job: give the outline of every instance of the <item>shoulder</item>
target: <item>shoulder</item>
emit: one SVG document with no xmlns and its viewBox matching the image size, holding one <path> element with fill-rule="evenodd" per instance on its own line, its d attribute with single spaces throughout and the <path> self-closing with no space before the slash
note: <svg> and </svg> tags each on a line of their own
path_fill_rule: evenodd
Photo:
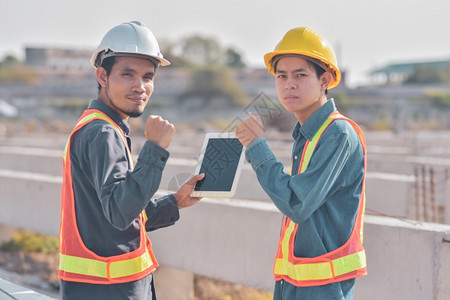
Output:
<svg viewBox="0 0 450 300">
<path fill-rule="evenodd" d="M 330 123 L 330 124 L 325 131 L 324 134 L 330 135 L 334 135 L 339 134 L 348 135 L 357 137 L 357 133 L 356 130 L 351 122 L 345 119 L 337 119 Z"/>
<path fill-rule="evenodd" d="M 81 128 L 76 132 L 74 134 L 71 141 L 72 147 L 77 146 L 84 149 L 89 148 L 102 148 L 109 147 L 112 145 L 119 145 L 120 147 L 124 146 L 120 134 L 117 129 L 107 122 L 103 120 L 93 120 Z"/>
<path fill-rule="evenodd" d="M 119 136 L 120 134 L 116 128 L 105 120 L 96 119 L 83 126 L 79 131 L 81 136 L 82 135 L 89 138 L 96 137 L 106 137 L 110 135 L 113 136 Z"/>
<path fill-rule="evenodd" d="M 351 145 L 351 147 L 355 147 L 361 144 L 359 139 L 358 134 L 351 122 L 345 119 L 336 119 L 328 126 L 322 135 L 321 140 L 332 140 L 338 143 L 345 143 Z"/>
</svg>

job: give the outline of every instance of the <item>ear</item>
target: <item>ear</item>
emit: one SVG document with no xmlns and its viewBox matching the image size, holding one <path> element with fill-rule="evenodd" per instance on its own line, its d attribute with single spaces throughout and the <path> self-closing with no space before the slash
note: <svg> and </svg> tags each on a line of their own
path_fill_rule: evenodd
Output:
<svg viewBox="0 0 450 300">
<path fill-rule="evenodd" d="M 320 79 L 321 83 L 321 88 L 324 90 L 326 90 L 331 82 L 332 76 L 330 72 L 324 72 L 321 77 Z"/>
<path fill-rule="evenodd" d="M 105 88 L 107 84 L 108 76 L 106 71 L 103 67 L 99 67 L 98 69 L 97 67 L 96 74 L 97 80 L 101 87 L 104 88 Z"/>
</svg>

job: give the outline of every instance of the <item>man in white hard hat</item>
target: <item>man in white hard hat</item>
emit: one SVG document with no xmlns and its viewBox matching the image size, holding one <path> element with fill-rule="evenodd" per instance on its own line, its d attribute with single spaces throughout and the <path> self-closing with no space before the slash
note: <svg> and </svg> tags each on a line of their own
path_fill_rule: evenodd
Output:
<svg viewBox="0 0 450 300">
<path fill-rule="evenodd" d="M 263 125 L 259 116 L 251 115 L 235 128 L 237 136 L 246 149 L 246 156 L 265 191 L 284 217 L 273 271 L 275 281 L 274 300 L 299 299 L 318 300 L 329 299 L 352 300 L 356 278 L 367 275 L 365 253 L 362 243 L 365 198 L 364 194 L 366 163 L 366 148 L 363 133 L 356 123 L 340 114 L 337 110 L 333 99 L 327 99 L 327 91 L 339 84 L 341 77 L 334 50 L 324 37 L 310 27 L 298 27 L 288 31 L 272 52 L 267 53 L 264 58 L 268 71 L 274 75 L 278 98 L 285 109 L 293 113 L 298 121 L 292 133 L 293 142 L 291 174 L 285 174 L 283 165 L 276 158 L 263 137 Z"/>
<path fill-rule="evenodd" d="M 128 118 L 141 116 L 152 93 L 156 67 L 170 65 L 161 53 L 157 41 L 151 31 L 140 22 L 128 22 L 118 25 L 107 32 L 90 60 L 96 71 L 99 91 L 97 100 L 92 100 L 71 134 L 64 153 L 63 180 L 60 234 L 60 256 L 59 277 L 61 281 L 60 295 L 64 299 L 156 299 L 152 273 L 159 267 L 152 251 L 151 243 L 146 232 L 174 224 L 179 218 L 179 209 L 192 206 L 201 199 L 189 196 L 196 182 L 202 179 L 204 175 L 195 176 L 186 182 L 176 193 L 156 199 L 152 199 L 159 186 L 163 170 L 169 156 L 167 149 L 175 133 L 174 125 L 158 116 L 149 116 L 146 122 L 145 133 L 146 141 L 135 164 L 131 157 Z"/>
</svg>

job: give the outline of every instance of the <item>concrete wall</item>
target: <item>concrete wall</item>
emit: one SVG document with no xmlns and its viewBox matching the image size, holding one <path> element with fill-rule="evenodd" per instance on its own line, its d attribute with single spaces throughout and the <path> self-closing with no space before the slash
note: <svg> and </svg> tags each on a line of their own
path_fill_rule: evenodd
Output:
<svg viewBox="0 0 450 300">
<path fill-rule="evenodd" d="M 414 200 L 414 177 L 410 176 L 397 174 L 377 173 L 367 173 L 366 180 L 366 208 L 368 212 L 376 212 L 391 216 L 402 217 L 411 217 L 411 205 Z"/>
<path fill-rule="evenodd" d="M 61 196 L 61 185 L 62 181 L 61 177 L 31 173 L 19 172 L 0 170 L 0 198 L 0 223 L 14 227 L 24 228 L 49 235 L 57 236 L 59 231 L 60 208 Z"/>
<path fill-rule="evenodd" d="M 281 215 L 270 202 L 221 199 L 203 199 L 198 205 L 181 211 L 181 220 L 174 226 L 150 233 L 155 253 L 160 264 L 211 277 L 271 291 L 273 286 L 272 267 L 280 230 Z M 356 299 L 447 299 L 450 294 L 450 286 L 447 282 L 450 277 L 450 242 L 450 226 L 367 215 L 365 225 L 365 246 L 367 250 L 369 276 L 357 280 Z M 29 229 L 51 235 L 57 235 L 59 227 L 60 193 L 60 178 L 54 176 L 29 174 L 2 170 L 0 174 L 0 190 L 2 191 L 0 203 L 0 224 Z"/>
<path fill-rule="evenodd" d="M 367 251 L 368 263 L 368 276 L 358 280 L 356 291 L 357 299 L 450 299 L 450 287 L 448 280 L 450 273 L 449 265 L 450 255 L 450 244 L 443 240 L 448 240 L 450 233 L 450 226 L 446 225 L 427 223 L 421 223 L 404 220 L 383 217 L 367 216 L 365 226 L 364 243 Z"/>
</svg>

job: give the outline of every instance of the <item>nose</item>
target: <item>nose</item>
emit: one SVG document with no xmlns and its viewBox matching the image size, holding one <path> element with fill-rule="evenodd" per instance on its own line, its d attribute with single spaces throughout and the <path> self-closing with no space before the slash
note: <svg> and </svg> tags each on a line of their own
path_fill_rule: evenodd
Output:
<svg viewBox="0 0 450 300">
<path fill-rule="evenodd" d="M 293 77 L 292 76 L 288 76 L 286 79 L 285 85 L 285 89 L 287 90 L 291 90 L 297 88 L 297 84 Z"/>
<path fill-rule="evenodd" d="M 141 79 L 136 79 L 133 85 L 133 91 L 140 93 L 142 93 L 146 91 L 145 84 L 145 82 Z"/>
</svg>

